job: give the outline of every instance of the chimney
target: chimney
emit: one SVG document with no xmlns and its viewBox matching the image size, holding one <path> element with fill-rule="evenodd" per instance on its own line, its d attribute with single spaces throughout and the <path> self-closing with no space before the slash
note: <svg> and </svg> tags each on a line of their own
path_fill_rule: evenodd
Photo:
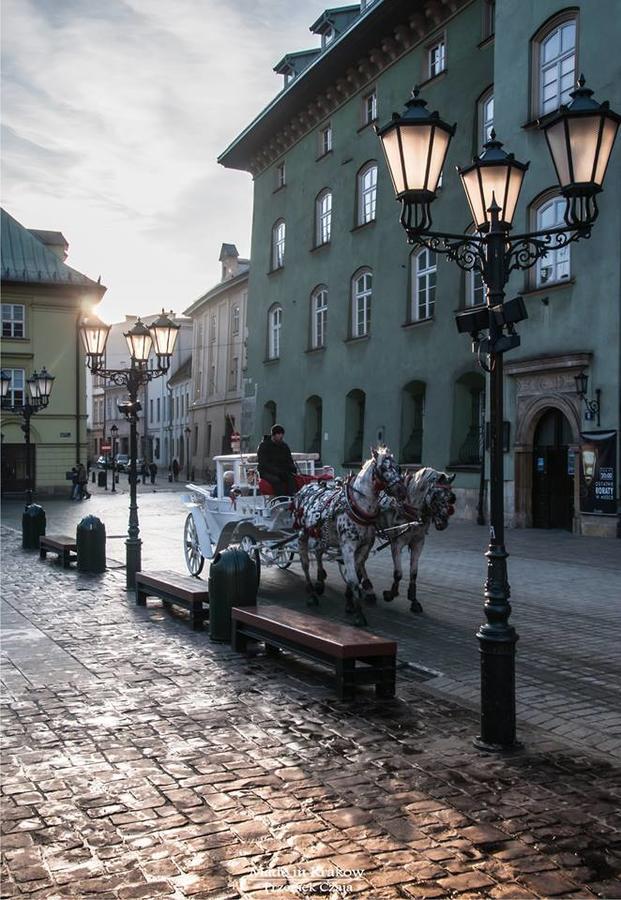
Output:
<svg viewBox="0 0 621 900">
<path fill-rule="evenodd" d="M 224 282 L 233 278 L 238 274 L 239 268 L 238 259 L 239 255 L 235 245 L 223 243 L 221 249 L 219 260 L 222 264 L 221 282 Z"/>
</svg>

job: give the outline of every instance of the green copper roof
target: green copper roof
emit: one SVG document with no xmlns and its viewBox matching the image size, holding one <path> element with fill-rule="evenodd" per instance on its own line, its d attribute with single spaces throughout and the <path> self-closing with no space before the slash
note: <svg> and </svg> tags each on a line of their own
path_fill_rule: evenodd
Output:
<svg viewBox="0 0 621 900">
<path fill-rule="evenodd" d="M 105 292 L 105 287 L 62 262 L 46 245 L 1 208 L 1 255 L 0 267 L 2 281 L 38 284 L 50 284 L 83 286 L 96 290 L 102 297 Z"/>
</svg>

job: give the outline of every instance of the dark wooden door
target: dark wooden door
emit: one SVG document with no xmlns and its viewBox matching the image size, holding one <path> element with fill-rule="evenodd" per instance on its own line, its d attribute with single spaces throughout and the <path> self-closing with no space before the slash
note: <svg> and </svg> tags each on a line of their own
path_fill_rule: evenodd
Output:
<svg viewBox="0 0 621 900">
<path fill-rule="evenodd" d="M 563 414 L 557 410 L 551 410 L 543 416 L 535 434 L 533 484 L 533 526 L 540 528 L 554 528 L 572 530 L 573 508 L 573 475 L 569 474 L 569 453 L 568 444 L 570 439 L 569 426 Z"/>
<path fill-rule="evenodd" d="M 26 467 L 26 447 L 25 443 L 14 444 L 2 442 L 2 494 L 17 494 L 25 492 L 27 488 Z M 36 484 L 36 446 L 30 443 L 30 465 L 33 488 Z"/>
</svg>

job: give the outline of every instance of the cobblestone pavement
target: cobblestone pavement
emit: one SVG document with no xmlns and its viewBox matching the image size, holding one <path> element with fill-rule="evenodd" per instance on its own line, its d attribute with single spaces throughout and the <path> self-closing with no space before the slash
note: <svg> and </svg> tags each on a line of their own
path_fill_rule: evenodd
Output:
<svg viewBox="0 0 621 900">
<path fill-rule="evenodd" d="M 621 898 L 621 769 L 603 758 L 524 726 L 525 751 L 510 757 L 486 756 L 473 748 L 477 717 L 467 708 L 432 694 L 415 669 L 400 669 L 397 700 L 378 703 L 365 690 L 354 704 L 339 704 L 318 669 L 290 660 L 277 664 L 262 655 L 241 657 L 189 628 L 183 618 L 166 614 L 156 600 L 138 608 L 124 590 L 124 571 L 112 569 L 100 576 L 79 575 L 20 550 L 16 533 L 4 527 L 2 569 L 9 678 L 3 700 L 2 896 L 109 898 L 159 897 L 262 900 L 300 896 L 383 898 L 576 897 Z"/>
</svg>

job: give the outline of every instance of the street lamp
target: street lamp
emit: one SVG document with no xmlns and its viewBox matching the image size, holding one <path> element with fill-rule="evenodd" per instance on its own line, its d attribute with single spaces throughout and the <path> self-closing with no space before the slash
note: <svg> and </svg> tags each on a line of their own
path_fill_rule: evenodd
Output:
<svg viewBox="0 0 621 900">
<path fill-rule="evenodd" d="M 112 454 L 112 492 L 116 492 L 116 488 L 115 485 L 116 481 L 115 470 L 115 462 L 117 441 L 118 431 L 118 426 L 112 425 L 110 429 L 111 434 Z"/>
<path fill-rule="evenodd" d="M 576 387 L 576 394 L 584 401 L 586 409 L 585 414 L 585 419 L 590 422 L 597 416 L 597 427 L 600 427 L 601 390 L 599 388 L 595 390 L 596 398 L 591 400 L 587 398 L 588 376 L 583 370 L 580 374 L 574 376 Z"/>
<path fill-rule="evenodd" d="M 184 429 L 184 433 L 186 438 L 186 480 L 189 481 L 190 479 L 190 438 L 191 430 L 188 426 Z"/>
<path fill-rule="evenodd" d="M 486 288 L 486 308 L 461 312 L 457 318 L 458 330 L 470 333 L 480 363 L 490 376 L 490 540 L 487 552 L 487 578 L 484 592 L 486 621 L 478 630 L 481 665 L 481 733 L 474 743 L 486 750 L 507 750 L 517 746 L 515 723 L 515 647 L 518 637 L 509 620 L 511 611 L 504 538 L 503 458 L 503 353 L 521 343 L 514 324 L 528 316 L 521 297 L 505 302 L 504 288 L 512 271 L 529 269 L 548 252 L 590 235 L 598 213 L 595 197 L 601 188 L 621 118 L 606 103 L 597 104 L 581 77 L 570 104 L 539 125 L 544 130 L 562 193 L 566 199 L 565 226 L 509 237 L 527 163 L 520 163 L 504 151 L 493 130 L 482 154 L 468 167 L 458 169 L 474 220 L 475 234 L 463 235 L 432 231 L 431 204 L 436 198 L 438 180 L 455 127 L 442 121 L 437 112 L 429 113 L 416 88 L 402 116 L 394 113 L 391 122 L 376 131 L 381 142 L 396 193 L 402 207 L 401 220 L 410 244 L 443 254 L 466 271 L 479 271 Z"/>
<path fill-rule="evenodd" d="M 21 416 L 24 420 L 21 427 L 25 436 L 26 458 L 26 509 L 32 504 L 33 492 L 31 459 L 30 424 L 31 417 L 48 406 L 55 378 L 43 367 L 38 374 L 35 370 L 27 381 L 29 396 L 24 392 L 22 403 L 16 404 L 9 394 L 12 377 L 3 371 L 1 375 L 1 409 Z"/>
<path fill-rule="evenodd" d="M 139 318 L 124 336 L 128 345 L 131 362 L 130 367 L 125 369 L 109 369 L 105 367 L 104 360 L 105 347 L 110 327 L 93 316 L 84 320 L 80 326 L 88 366 L 92 372 L 118 385 L 128 387 L 128 400 L 118 404 L 119 410 L 130 423 L 130 470 L 129 474 L 130 496 L 128 535 L 126 542 L 126 586 L 129 591 L 135 589 L 135 575 L 141 568 L 141 542 L 139 535 L 136 458 L 137 454 L 137 424 L 141 408 L 138 398 L 139 389 L 148 382 L 163 375 L 168 371 L 179 327 L 163 313 L 148 327 Z M 152 350 L 157 358 L 157 366 L 152 369 L 147 368 L 147 362 Z"/>
</svg>

